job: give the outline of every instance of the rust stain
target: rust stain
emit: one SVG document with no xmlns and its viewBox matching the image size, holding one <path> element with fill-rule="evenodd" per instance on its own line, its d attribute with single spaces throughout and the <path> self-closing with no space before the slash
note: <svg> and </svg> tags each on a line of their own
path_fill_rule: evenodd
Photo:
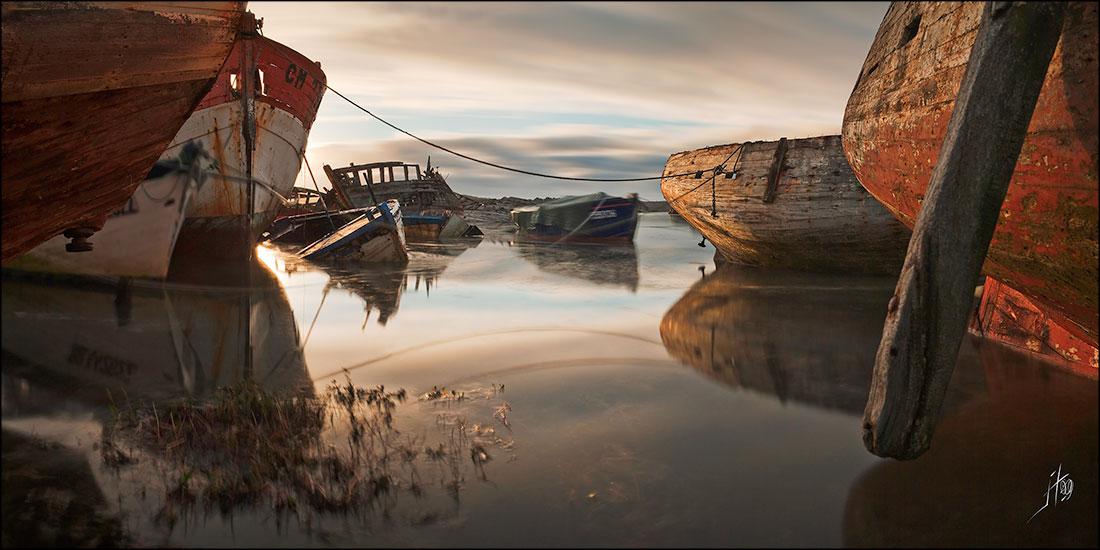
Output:
<svg viewBox="0 0 1100 550">
<path fill-rule="evenodd" d="M 1097 4 L 1074 1 L 1069 9 L 1061 41 L 1053 57 L 1005 201 L 984 269 L 985 273 L 1008 284 L 1030 298 L 1048 304 L 1055 317 L 1085 328 L 1086 340 L 1096 345 L 1098 324 L 1097 150 L 1100 146 L 1098 125 Z M 913 226 L 934 167 L 975 37 L 982 3 L 944 2 L 933 3 L 899 2 L 892 4 L 869 52 L 862 75 L 847 104 L 842 131 L 845 152 L 860 182 L 908 227 Z M 919 17 L 922 36 L 918 46 L 896 47 L 905 25 Z"/>
</svg>

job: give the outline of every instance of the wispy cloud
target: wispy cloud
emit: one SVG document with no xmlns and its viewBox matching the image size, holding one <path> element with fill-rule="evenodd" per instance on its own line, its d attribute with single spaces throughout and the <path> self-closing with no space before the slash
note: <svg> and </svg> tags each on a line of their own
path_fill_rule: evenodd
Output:
<svg viewBox="0 0 1100 550">
<path fill-rule="evenodd" d="M 837 133 L 848 96 L 887 4 L 711 3 L 373 3 L 295 4 L 252 2 L 249 8 L 265 19 L 264 34 L 321 61 L 332 86 L 401 126 L 467 151 L 530 169 L 608 177 L 629 177 L 657 173 L 669 153 L 716 143 Z M 360 162 L 395 155 L 425 156 L 427 150 L 351 109 L 333 94 L 327 95 L 312 133 L 310 158 L 323 159 L 338 151 Z M 511 195 L 545 195 L 545 182 L 489 172 L 466 162 L 433 152 L 433 159 L 451 167 L 453 186 L 472 193 L 511 186 Z M 607 191 L 652 193 L 631 186 L 604 186 Z"/>
</svg>

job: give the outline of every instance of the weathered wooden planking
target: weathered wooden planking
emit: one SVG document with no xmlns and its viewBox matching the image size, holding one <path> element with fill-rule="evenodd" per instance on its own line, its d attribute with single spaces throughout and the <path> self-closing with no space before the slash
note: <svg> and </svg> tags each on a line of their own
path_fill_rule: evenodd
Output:
<svg viewBox="0 0 1100 550">
<path fill-rule="evenodd" d="M 1094 345 L 1097 341 L 1098 305 L 1098 185 L 1097 181 L 1098 119 L 1097 3 L 1073 2 L 1068 5 L 1061 39 L 1050 63 L 982 271 L 1042 303 L 1056 321 Z M 910 228 L 914 224 L 935 166 L 978 28 L 982 2 L 898 2 L 891 5 L 873 43 L 845 111 L 843 130 L 845 153 L 862 184 Z"/>
<path fill-rule="evenodd" d="M 863 442 L 874 454 L 904 459 L 916 458 L 929 448 L 972 309 L 974 283 L 980 274 L 1050 60 L 1061 34 L 1065 4 L 1046 2 L 1024 3 L 985 3 L 980 27 L 957 100 L 959 108 L 953 111 L 939 157 L 929 185 L 927 200 L 918 217 L 896 289 L 888 307 L 863 423 Z"/>
<path fill-rule="evenodd" d="M 697 229 L 732 261 L 747 265 L 829 271 L 853 271 L 873 273 L 895 273 L 900 269 L 910 232 L 860 186 L 843 156 L 840 135 L 790 140 L 775 181 L 774 202 L 765 203 L 770 171 L 776 158 L 777 141 L 746 142 L 741 152 L 734 154 L 737 143 L 672 154 L 665 165 L 664 175 L 687 173 L 692 175 L 662 179 L 661 190 L 670 207 Z M 732 180 L 720 174 L 714 182 L 714 202 L 718 216 L 712 216 L 711 169 L 724 161 L 727 172 L 736 168 L 739 174 Z"/>
<path fill-rule="evenodd" d="M 242 2 L 137 4 L 136 3 L 3 3 L 2 149 L 3 215 L 2 258 L 8 260 L 71 227 L 101 227 L 108 213 L 122 207 L 213 81 L 236 37 L 244 7 Z"/>
</svg>

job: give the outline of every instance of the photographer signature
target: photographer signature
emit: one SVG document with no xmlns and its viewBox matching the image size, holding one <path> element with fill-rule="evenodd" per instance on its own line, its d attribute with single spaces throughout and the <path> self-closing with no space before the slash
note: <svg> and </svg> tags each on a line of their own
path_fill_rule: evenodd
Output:
<svg viewBox="0 0 1100 550">
<path fill-rule="evenodd" d="M 1066 501 L 1071 497 L 1073 490 L 1073 482 L 1068 473 L 1064 475 L 1062 473 L 1062 467 L 1061 463 L 1056 471 L 1052 471 L 1050 475 L 1051 481 L 1045 492 L 1046 502 L 1029 518 L 1028 523 L 1043 510 L 1045 510 L 1051 503 L 1053 493 L 1055 507 L 1059 501 Z"/>
</svg>

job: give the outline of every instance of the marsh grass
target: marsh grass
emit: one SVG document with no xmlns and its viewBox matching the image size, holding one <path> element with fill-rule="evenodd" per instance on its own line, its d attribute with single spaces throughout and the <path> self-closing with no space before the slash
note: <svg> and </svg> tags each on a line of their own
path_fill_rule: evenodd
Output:
<svg viewBox="0 0 1100 550">
<path fill-rule="evenodd" d="M 486 481 L 485 464 L 491 460 L 489 449 L 495 445 L 512 451 L 512 441 L 505 441 L 482 424 L 471 424 L 463 415 L 448 411 L 437 416 L 437 433 L 429 445 L 424 434 L 404 434 L 395 427 L 394 410 L 407 399 L 406 390 L 388 391 L 382 386 L 368 388 L 355 386 L 348 376 L 345 383 L 334 382 L 320 395 L 284 396 L 269 392 L 250 381 L 216 391 L 212 399 L 146 404 L 127 403 L 121 407 L 112 407 L 113 421 L 105 424 L 100 446 L 105 465 L 119 469 L 148 458 L 165 477 L 163 505 L 154 519 L 172 526 L 183 512 L 216 510 L 226 515 L 245 508 L 269 509 L 308 521 L 315 514 L 355 514 L 374 510 L 387 515 L 400 494 L 407 493 L 418 499 L 434 486 L 443 489 L 457 502 L 467 468 Z M 419 470 L 429 464 L 425 476 Z"/>
</svg>

